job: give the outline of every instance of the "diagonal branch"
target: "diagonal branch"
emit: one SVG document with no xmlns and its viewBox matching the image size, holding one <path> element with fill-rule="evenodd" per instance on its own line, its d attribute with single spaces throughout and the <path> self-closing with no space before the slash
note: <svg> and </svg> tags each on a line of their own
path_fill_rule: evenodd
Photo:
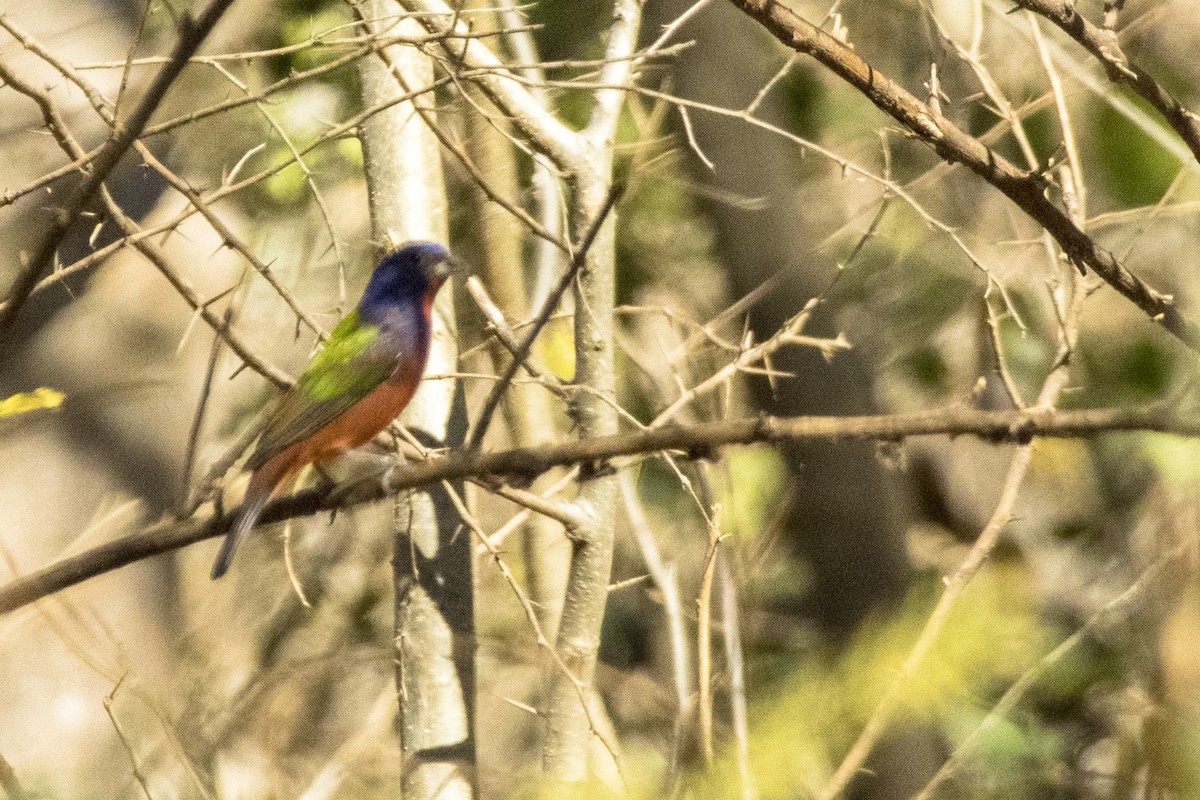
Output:
<svg viewBox="0 0 1200 800">
<path fill-rule="evenodd" d="M 782 42 L 800 52 L 810 55 L 859 91 L 882 110 L 931 147 L 946 161 L 962 164 L 997 188 L 1056 239 L 1067 256 L 1080 268 L 1088 267 L 1191 349 L 1200 351 L 1200 331 L 1181 315 L 1172 296 L 1158 292 L 1126 269 L 1112 253 L 1098 245 L 1044 194 L 1046 186 L 1040 175 L 1020 168 L 983 144 L 862 59 L 854 50 L 775 0 L 731 0 L 735 5 L 766 28 Z"/>
<path fill-rule="evenodd" d="M 1112 82 L 1127 85 L 1158 111 L 1178 134 L 1196 158 L 1200 162 L 1200 116 L 1190 111 L 1123 52 L 1115 32 L 1110 28 L 1102 28 L 1088 21 L 1074 7 L 1074 3 L 1063 0 L 1014 0 L 1016 4 L 1045 18 L 1057 26 L 1084 48 L 1100 62 Z"/>
<path fill-rule="evenodd" d="M 975 729 L 962 741 L 925 787 L 912 800 L 932 800 L 939 788 L 955 775 L 969 757 L 976 753 L 988 733 L 1008 717 L 1026 695 L 1084 641 L 1122 617 L 1115 612 L 1128 613 L 1150 592 L 1162 590 L 1162 579 L 1182 562 L 1195 557 L 1195 541 L 1186 541 L 1162 555 L 1129 586 L 1091 614 L 1079 628 L 1023 673 L 1004 693 Z"/>
<path fill-rule="evenodd" d="M 143 239 L 172 231 L 194 214 L 199 213 L 196 207 L 190 206 L 167 221 L 144 229 L 141 233 L 123 238 L 91 252 L 74 263 L 60 268 L 37 283 L 31 295 L 57 284 L 65 278 L 95 266 L 127 244 L 133 244 Z M 433 91 L 448 81 L 443 78 L 435 80 L 429 85 L 375 104 L 334 125 L 315 140 L 298 149 L 299 154 L 304 155 L 357 129 L 375 116 L 399 104 Z M 235 182 L 231 173 L 219 187 L 201 196 L 201 201 L 211 207 L 220 200 L 242 191 L 284 170 L 294 163 L 294 159 L 288 159 Z M 0 313 L 11 305 L 11 296 L 0 300 Z M 85 153 L 76 163 L 82 164 L 90 160 Z"/>
<path fill-rule="evenodd" d="M 211 300 L 202 300 L 182 276 L 172 268 L 165 253 L 147 237 L 137 224 L 124 213 L 105 187 L 101 184 L 99 191 L 101 199 L 112 218 L 125 233 L 127 241 L 162 273 L 176 291 L 189 305 L 231 348 L 248 365 L 280 387 L 291 386 L 292 378 L 258 355 L 210 309 Z M 46 127 L 69 157 L 75 157 L 82 153 L 82 148 L 68 129 L 61 115 L 45 94 L 23 80 L 0 64 L 0 79 L 16 91 L 32 99 L 40 107 Z M 0 312 L 10 307 L 0 303 Z"/>
<path fill-rule="evenodd" d="M 623 191 L 623 186 L 617 183 L 611 189 L 598 215 L 591 223 L 573 257 L 572 262 L 546 300 L 523 339 L 518 346 L 505 372 L 494 385 L 485 402 L 465 446 L 469 450 L 477 449 L 481 444 L 505 390 L 529 356 L 535 341 L 556 310 L 564 294 L 571 286 L 586 261 L 588 253 L 597 234 Z"/>
<path fill-rule="evenodd" d="M 170 185 L 190 202 L 228 246 L 244 258 L 254 270 L 261 274 L 301 321 L 324 341 L 328 334 L 299 304 L 288 288 L 282 284 L 266 264 L 262 262 L 246 243 L 242 241 L 206 203 L 200 193 L 158 159 L 141 139 L 134 141 L 133 146 L 146 163 L 163 177 Z M 83 92 L 96 112 L 109 127 L 115 130 L 120 126 L 116 105 L 105 98 L 96 86 L 25 31 L 0 14 L 0 25 L 26 48 L 37 55 Z M 315 199 L 324 211 L 324 202 L 301 155 L 280 129 L 280 134 L 292 151 L 293 159 L 307 175 Z M 68 149 L 68 154 L 73 160 L 87 157 L 80 147 Z M 331 226 L 330 234 L 336 248 L 338 242 Z M 264 109 L 264 115 L 275 124 Z"/>
<path fill-rule="evenodd" d="M 6 337 L 21 309 L 42 276 L 51 265 L 60 242 L 87 203 L 93 199 L 112 170 L 137 139 L 173 84 L 209 33 L 232 4 L 234 0 L 215 0 L 197 19 L 185 13 L 179 19 L 179 37 L 168 61 L 154 78 L 141 101 L 129 116 L 115 127 L 110 138 L 89 165 L 86 178 L 67 200 L 30 259 L 22 268 L 13 284 L 7 304 L 0 312 L 0 342 Z"/>
</svg>

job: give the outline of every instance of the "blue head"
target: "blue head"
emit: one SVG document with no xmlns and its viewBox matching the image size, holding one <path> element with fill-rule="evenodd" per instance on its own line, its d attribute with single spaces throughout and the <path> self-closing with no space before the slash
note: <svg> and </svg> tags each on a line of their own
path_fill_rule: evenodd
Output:
<svg viewBox="0 0 1200 800">
<path fill-rule="evenodd" d="M 444 246 L 431 242 L 411 242 L 384 257 L 375 270 L 358 305 L 360 314 L 370 318 L 379 313 L 398 306 L 413 306 L 427 310 L 439 288 L 459 268 L 459 263 Z"/>
</svg>

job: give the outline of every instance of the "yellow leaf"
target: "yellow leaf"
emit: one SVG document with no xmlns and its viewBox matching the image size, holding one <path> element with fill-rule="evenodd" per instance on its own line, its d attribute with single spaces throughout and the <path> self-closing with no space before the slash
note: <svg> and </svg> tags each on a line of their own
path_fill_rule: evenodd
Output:
<svg viewBox="0 0 1200 800">
<path fill-rule="evenodd" d="M 4 399 L 0 401 L 0 418 L 17 415 L 41 409 L 49 409 L 56 408 L 61 405 L 65 398 L 65 394 L 49 388 L 41 387 L 32 392 L 17 394 Z"/>
<path fill-rule="evenodd" d="M 573 325 L 569 319 L 554 319 L 547 324 L 535 345 L 535 354 L 557 378 L 568 383 L 573 379 L 575 370 L 575 359 Z"/>
</svg>

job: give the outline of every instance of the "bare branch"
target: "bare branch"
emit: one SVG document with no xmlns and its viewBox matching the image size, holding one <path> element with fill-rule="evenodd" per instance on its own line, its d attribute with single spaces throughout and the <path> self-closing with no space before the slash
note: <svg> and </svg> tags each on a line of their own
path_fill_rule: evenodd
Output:
<svg viewBox="0 0 1200 800">
<path fill-rule="evenodd" d="M 828 359 L 836 352 L 850 349 L 850 343 L 841 335 L 834 339 L 820 339 L 803 335 L 804 328 L 819 304 L 818 300 L 812 299 L 770 339 L 755 346 L 744 348 L 734 360 L 696 386 L 681 392 L 678 398 L 655 417 L 648 427 L 652 429 L 663 426 L 697 397 L 715 389 L 725 383 L 740 371 L 748 371 L 752 365 L 769 360 L 774 353 L 788 344 L 806 345 L 820 349 Z"/>
<path fill-rule="evenodd" d="M 632 530 L 651 578 L 661 595 L 664 612 L 668 626 L 672 657 L 672 674 L 677 706 L 668 785 L 673 788 L 677 785 L 682 767 L 681 756 L 686 745 L 685 734 L 689 726 L 694 706 L 692 660 L 686 629 L 675 564 L 664 562 L 653 531 L 643 511 L 636 489 L 631 470 L 624 470 L 620 474 L 622 494 Z"/>
<path fill-rule="evenodd" d="M 733 571 L 724 553 L 718 553 L 718 576 L 721 582 L 722 620 L 727 667 L 729 672 L 731 716 L 735 742 L 735 750 L 742 800 L 756 800 L 758 793 L 750 759 L 750 737 L 746 693 L 744 659 L 742 645 L 737 590 Z"/>
<path fill-rule="evenodd" d="M 1128 57 L 1121 48 L 1118 37 L 1113 28 L 1120 3 L 1106 0 L 1105 6 L 1104 27 L 1099 27 L 1087 20 L 1075 8 L 1073 3 L 1066 0 L 1015 0 L 1017 5 L 1042 16 L 1060 28 L 1099 61 L 1112 81 L 1130 87 L 1160 113 L 1185 143 L 1200 162 L 1200 116 L 1185 107 L 1153 78 Z"/>
<path fill-rule="evenodd" d="M 226 340 L 230 347 L 245 363 L 281 388 L 293 384 L 292 378 L 258 355 L 211 310 L 210 306 L 216 298 L 201 300 L 190 285 L 171 265 L 165 252 L 146 237 L 137 235 L 143 233 L 135 221 L 128 217 L 111 196 L 102 183 L 98 191 L 108 213 L 125 233 L 133 247 L 157 268 L 191 307 L 220 336 Z M 40 107 L 46 124 L 68 156 L 76 156 L 82 153 L 82 148 L 68 130 L 61 116 L 45 94 L 23 81 L 0 64 L 0 77 L 16 90 L 34 100 Z M 13 297 L 7 303 L 0 306 L 0 314 L 13 308 Z"/>
<path fill-rule="evenodd" d="M 495 55 L 483 42 L 472 40 L 442 47 L 446 56 L 464 69 L 481 71 L 475 81 L 489 98 L 512 119 L 514 124 L 538 150 L 551 158 L 560 169 L 571 172 L 579 158 L 577 135 L 556 118 L 520 85 Z M 410 11 L 421 14 L 419 20 L 432 34 L 444 34 L 459 18 L 459 13 L 439 0 L 403 0 L 402 5 Z"/>
<path fill-rule="evenodd" d="M 817 800 L 831 800 L 840 795 L 858 772 L 896 714 L 909 681 L 925 661 L 946 625 L 952 610 L 998 544 L 1001 535 L 1011 521 L 1018 496 L 1032 461 L 1034 449 L 1032 442 L 1020 446 L 1012 456 L 993 512 L 963 561 L 944 581 L 945 587 L 907 656 L 888 684 L 862 730 L 833 774 L 817 794 Z M 1036 407 L 1045 412 L 1052 412 L 1070 378 L 1069 368 L 1074 354 L 1082 304 L 1087 295 L 1081 284 L 1082 278 L 1069 267 L 1064 265 L 1065 273 L 1054 296 L 1056 312 L 1060 322 L 1058 354 L 1039 392 Z"/>
<path fill-rule="evenodd" d="M 96 265 L 105 258 L 127 245 L 173 230 L 198 211 L 196 207 L 190 207 L 170 220 L 125 237 L 97 250 L 73 264 L 65 266 L 38 282 L 34 289 L 35 294 L 55 285 L 65 278 Z M 353 131 L 372 117 L 389 109 L 427 93 L 449 82 L 446 78 L 433 80 L 430 85 L 381 101 L 333 126 L 320 137 L 299 150 L 300 154 L 306 154 Z M 202 201 L 210 206 L 220 200 L 244 190 L 288 168 L 294 161 L 289 159 L 235 182 L 230 178 L 221 187 L 201 196 Z M 0 312 L 8 308 L 11 298 L 0 301 Z M 75 162 L 84 165 L 88 159 L 86 154 Z"/>
<path fill-rule="evenodd" d="M 176 79 L 196 51 L 234 0 L 213 0 L 212 4 L 197 18 L 185 13 L 179 20 L 179 35 L 169 60 L 154 78 L 141 101 L 129 116 L 123 120 L 89 166 L 86 179 L 67 199 L 29 261 L 21 266 L 4 308 L 0 310 L 0 342 L 7 336 L 17 315 L 39 280 L 52 263 L 59 244 L 81 210 L 100 190 L 104 181 L 120 159 L 134 143 Z"/>
<path fill-rule="evenodd" d="M 992 443 L 1026 443 L 1037 438 L 1073 438 L 1104 433 L 1142 431 L 1200 438 L 1200 419 L 1152 407 L 1060 411 L 1049 409 L 1003 412 L 955 408 L 912 414 L 853 417 L 811 417 L 742 419 L 687 426 L 669 426 L 655 430 L 490 453 L 464 451 L 408 465 L 392 474 L 347 484 L 327 493 L 309 489 L 270 503 L 260 519 L 265 523 L 355 506 L 447 480 L 504 476 L 532 478 L 554 467 L 576 464 L 600 466 L 612 460 L 667 451 L 679 451 L 697 457 L 708 456 L 728 445 L 814 440 L 857 441 L 898 441 L 912 436 L 973 435 Z M 184 520 L 166 519 L 138 533 L 72 556 L 0 588 L 0 614 L 10 612 L 63 589 L 125 565 L 226 533 L 237 513 L 236 509 L 220 517 L 209 507 Z"/>
<path fill-rule="evenodd" d="M 706 765 L 711 766 L 714 758 L 712 688 L 712 649 L 711 632 L 712 610 L 712 588 L 722 535 L 720 525 L 722 513 L 719 505 L 713 505 L 708 528 L 708 541 L 699 593 L 696 601 L 698 618 L 697 631 L 697 683 L 699 691 L 698 707 L 700 740 L 701 749 Z"/>
<path fill-rule="evenodd" d="M 1034 220 L 1052 234 L 1069 258 L 1081 268 L 1088 267 L 1191 349 L 1200 350 L 1200 331 L 1180 314 L 1173 297 L 1158 292 L 1128 270 L 1110 252 L 1101 247 L 1045 196 L 1043 179 L 1035 173 L 1022 170 L 930 108 L 884 74 L 869 65 L 852 48 L 807 21 L 790 8 L 772 0 L 730 0 L 787 45 L 813 57 L 871 100 L 874 104 L 930 146 L 946 161 L 962 164 L 997 188 Z"/>
<path fill-rule="evenodd" d="M 477 449 L 481 444 L 505 389 L 525 363 L 536 339 L 557 309 L 562 297 L 572 284 L 585 263 L 596 236 L 623 191 L 623 187 L 618 185 L 613 187 L 595 219 L 590 224 L 573 256 L 571 266 L 548 297 L 513 356 L 512 360 L 486 399 L 473 427 L 465 447 L 470 450 Z"/>
</svg>

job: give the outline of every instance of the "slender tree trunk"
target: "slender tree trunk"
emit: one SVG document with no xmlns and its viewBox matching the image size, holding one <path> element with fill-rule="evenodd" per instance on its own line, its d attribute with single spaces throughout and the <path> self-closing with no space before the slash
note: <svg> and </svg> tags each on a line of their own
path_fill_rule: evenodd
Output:
<svg viewBox="0 0 1200 800">
<path fill-rule="evenodd" d="M 586 685 L 588 702 L 593 700 L 592 688 L 611 571 L 618 483 L 615 474 L 583 475 L 576 501 L 582 522 L 571 531 L 573 550 L 568 576 L 566 598 L 559 626 L 556 647 L 570 677 L 552 666 L 545 708 L 547 729 L 543 758 L 546 771 L 558 781 L 577 782 L 588 778 L 588 753 L 594 727 L 593 716 L 583 706 L 571 677 Z M 611 218 L 603 224 L 576 283 L 575 347 L 576 351 L 576 384 L 588 388 L 575 394 L 570 408 L 581 440 L 617 432 L 616 412 L 609 401 L 616 394 L 613 364 L 614 224 Z M 603 206 L 610 180 L 608 172 L 598 168 L 577 182 L 572 220 L 575 230 L 585 229 Z"/>
<path fill-rule="evenodd" d="M 468 798 L 474 795 L 474 647 L 470 536 L 455 535 L 460 522 L 443 490 L 402 494 L 396 502 L 394 517 L 395 656 L 399 709 L 398 730 L 402 759 L 402 798 Z M 433 108 L 431 95 L 401 103 L 365 121 L 362 130 L 374 236 L 389 248 L 412 239 L 447 240 L 446 199 L 438 145 L 413 103 Z M 364 104 L 368 107 L 433 82 L 432 62 L 413 48 L 395 46 L 360 62 Z M 446 380 L 424 384 L 402 419 L 427 445 L 440 447 L 453 444 L 451 415 L 455 397 L 455 383 Z M 454 372 L 457 365 L 452 292 L 443 290 L 434 307 L 434 341 L 426 371 L 441 374 Z M 422 29 L 413 21 L 400 19 L 401 6 L 389 0 L 371 0 L 360 7 L 373 29 L 420 34 Z"/>
<path fill-rule="evenodd" d="M 589 752 L 601 714 L 591 714 L 580 701 L 577 680 L 588 703 L 596 701 L 593 683 L 612 566 L 618 486 L 615 473 L 583 473 L 576 502 L 580 520 L 571 532 L 573 550 L 556 647 L 569 676 L 561 669 L 552 670 L 546 705 L 547 734 L 543 754 L 544 769 L 557 781 L 578 782 L 589 778 Z M 572 396 L 570 411 L 581 439 L 613 434 L 619 429 L 615 403 L 614 329 L 615 279 L 615 217 L 611 213 L 599 229 L 575 284 L 575 384 L 582 388 Z M 604 210 L 612 184 L 616 129 L 624 98 L 623 86 L 630 76 L 632 64 L 627 58 L 635 49 L 642 8 L 641 0 L 618 0 L 614 3 L 601 82 L 610 87 L 597 92 L 591 120 L 583 135 L 583 149 L 571 179 L 571 223 L 577 237 L 590 228 Z"/>
<path fill-rule="evenodd" d="M 519 220 L 490 199 L 477 187 L 475 193 L 483 250 L 476 267 L 489 293 L 507 319 L 514 323 L 528 320 L 531 315 L 531 292 L 521 260 L 527 233 Z M 535 513 L 521 529 L 521 549 L 529 595 L 538 614 L 539 625 L 548 637 L 555 636 L 565 588 L 569 549 L 560 523 Z M 518 170 L 512 142 L 501 131 L 503 115 L 482 92 L 477 92 L 476 103 L 493 113 L 492 119 L 480 114 L 469 115 L 468 149 L 488 183 L 510 197 L 520 196 Z M 507 388 L 502 409 L 513 446 L 529 446 L 543 444 L 560 439 L 552 396 L 540 386 L 517 382 Z M 476 31 L 496 30 L 492 15 L 476 15 Z M 492 350 L 501 369 L 509 356 L 498 346 Z M 550 483 L 554 476 L 547 476 L 532 487 Z"/>
</svg>

